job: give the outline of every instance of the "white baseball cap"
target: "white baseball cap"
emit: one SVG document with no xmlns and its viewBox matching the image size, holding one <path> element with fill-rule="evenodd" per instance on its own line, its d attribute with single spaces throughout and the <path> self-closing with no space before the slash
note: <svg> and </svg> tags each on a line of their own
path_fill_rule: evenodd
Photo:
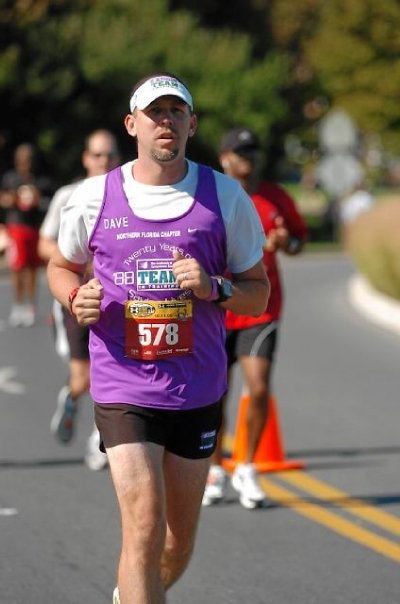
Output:
<svg viewBox="0 0 400 604">
<path fill-rule="evenodd" d="M 130 100 L 130 109 L 132 113 L 136 108 L 142 110 L 144 109 L 155 100 L 162 96 L 167 96 L 171 95 L 179 98 L 189 105 L 190 108 L 193 112 L 193 101 L 190 93 L 183 83 L 171 76 L 156 76 L 146 81 L 135 91 Z"/>
</svg>

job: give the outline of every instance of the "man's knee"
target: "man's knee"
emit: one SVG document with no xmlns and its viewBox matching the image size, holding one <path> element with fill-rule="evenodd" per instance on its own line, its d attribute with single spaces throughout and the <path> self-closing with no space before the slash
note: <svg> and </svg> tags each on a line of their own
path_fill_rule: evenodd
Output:
<svg viewBox="0 0 400 604">
<path fill-rule="evenodd" d="M 184 543 L 179 543 L 175 541 L 174 543 L 166 543 L 161 560 L 161 580 L 166 590 L 175 583 L 183 573 L 187 567 L 191 558 L 193 551 L 193 541 Z"/>
</svg>

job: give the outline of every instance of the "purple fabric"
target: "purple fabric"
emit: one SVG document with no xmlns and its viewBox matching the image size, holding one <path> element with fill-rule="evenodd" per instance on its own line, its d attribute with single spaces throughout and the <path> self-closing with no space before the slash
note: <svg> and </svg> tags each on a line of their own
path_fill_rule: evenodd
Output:
<svg viewBox="0 0 400 604">
<path fill-rule="evenodd" d="M 224 312 L 215 304 L 197 299 L 190 290 L 179 290 L 170 270 L 167 278 L 160 282 L 157 271 L 148 270 L 158 265 L 153 261 L 173 261 L 172 250 L 177 248 L 189 257 L 195 257 L 209 274 L 223 274 L 226 269 L 226 234 L 217 196 L 214 176 L 211 169 L 200 165 L 198 183 L 193 204 L 185 214 L 175 219 L 160 221 L 137 218 L 130 208 L 122 186 L 122 175 L 120 167 L 112 171 L 107 176 L 104 199 L 89 245 L 94 257 L 94 274 L 103 283 L 104 291 L 99 322 L 91 328 L 90 339 L 91 371 L 91 395 L 97 403 L 123 402 L 149 407 L 169 409 L 189 409 L 208 405 L 218 400 L 227 389 Z M 193 353 L 151 361 L 134 360 L 124 356 L 124 301 L 128 299 L 143 299 L 162 300 L 175 298 L 193 299 Z"/>
</svg>

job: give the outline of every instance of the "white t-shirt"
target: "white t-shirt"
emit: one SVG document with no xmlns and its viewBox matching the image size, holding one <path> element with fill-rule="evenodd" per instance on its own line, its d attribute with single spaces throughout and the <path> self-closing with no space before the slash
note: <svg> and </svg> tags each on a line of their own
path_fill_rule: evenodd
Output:
<svg viewBox="0 0 400 604">
<path fill-rule="evenodd" d="M 59 234 L 61 218 L 61 210 L 67 203 L 72 194 L 81 182 L 82 181 L 77 181 L 77 182 L 66 185 L 58 189 L 51 200 L 43 222 L 40 229 L 40 236 L 52 239 L 57 240 Z"/>
<path fill-rule="evenodd" d="M 227 266 L 231 273 L 240 273 L 252 268 L 262 257 L 262 248 L 265 238 L 261 222 L 251 199 L 236 180 L 217 171 L 214 171 L 217 193 L 227 234 Z M 172 185 L 153 186 L 140 183 L 133 178 L 132 171 L 133 161 L 122 165 L 123 186 L 130 207 L 137 216 L 144 219 L 159 220 L 171 219 L 182 215 L 190 208 L 197 186 L 198 165 L 191 161 L 187 161 L 188 168 L 186 176 L 179 182 Z M 60 232 L 58 241 L 61 252 L 67 260 L 79 264 L 85 264 L 90 258 L 88 243 L 102 204 L 106 177 L 102 175 L 89 178 L 83 181 L 72 194 L 67 204 L 62 210 Z"/>
</svg>

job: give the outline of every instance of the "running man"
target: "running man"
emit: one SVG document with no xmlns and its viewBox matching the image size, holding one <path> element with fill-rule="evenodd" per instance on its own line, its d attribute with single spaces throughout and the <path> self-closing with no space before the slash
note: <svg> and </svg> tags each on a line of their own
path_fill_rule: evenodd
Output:
<svg viewBox="0 0 400 604">
<path fill-rule="evenodd" d="M 89 352 L 88 348 L 89 332 L 88 327 L 79 325 L 67 310 L 62 308 L 59 302 L 55 301 L 53 307 L 53 318 L 55 330 L 55 340 L 56 350 L 60 356 L 69 362 L 69 375 L 67 384 L 63 385 L 58 395 L 56 409 L 51 419 L 50 428 L 52 433 L 63 445 L 71 442 L 75 432 L 77 414 L 80 400 L 89 390 L 90 382 Z M 116 138 L 109 130 L 99 129 L 87 135 L 81 161 L 88 178 L 105 174 L 119 163 L 119 155 Z M 59 232 L 62 210 L 81 181 L 76 181 L 57 190 L 51 202 L 40 230 L 38 252 L 43 261 L 48 262 L 57 248 L 57 240 Z M 88 468 L 94 470 L 102 470 L 107 464 L 107 456 L 99 450 L 99 433 L 95 425 L 86 445 L 85 462 Z"/>
<path fill-rule="evenodd" d="M 164 604 L 168 588 L 180 578 L 191 558 L 211 453 L 215 447 L 221 419 L 221 399 L 227 387 L 224 319 L 227 307 L 238 313 L 261 315 L 267 303 L 270 288 L 262 261 L 263 229 L 252 202 L 237 181 L 185 158 L 187 139 L 195 134 L 197 123 L 192 97 L 186 85 L 173 74 L 160 73 L 147 76 L 136 84 L 130 96 L 130 110 L 124 121 L 128 135 L 137 142 L 137 158 L 103 176 L 85 181 L 75 192 L 63 212 L 58 251 L 49 261 L 48 276 L 52 294 L 73 313 L 80 324 L 90 326 L 91 392 L 95 405 L 95 418 L 107 455 L 121 515 L 122 544 L 113 602 L 124 604 Z M 93 261 L 94 278 L 82 285 L 81 278 L 88 262 Z M 228 267 L 233 279 L 229 280 L 222 277 Z"/>
</svg>

